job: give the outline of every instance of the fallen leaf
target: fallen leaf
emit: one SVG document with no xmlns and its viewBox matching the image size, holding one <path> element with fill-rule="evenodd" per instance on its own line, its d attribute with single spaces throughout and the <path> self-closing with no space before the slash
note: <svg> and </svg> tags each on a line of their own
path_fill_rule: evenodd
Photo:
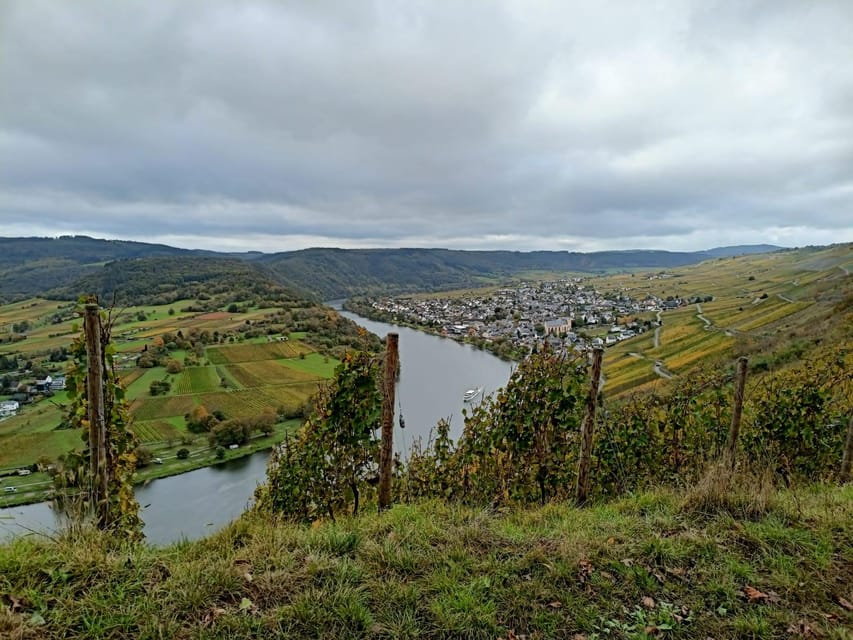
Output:
<svg viewBox="0 0 853 640">
<path fill-rule="evenodd" d="M 219 607 L 214 607 L 207 611 L 202 620 L 202 626 L 210 626 L 214 622 L 216 618 L 227 613 L 226 609 Z"/>
<path fill-rule="evenodd" d="M 586 634 L 578 633 L 573 636 L 573 640 L 587 640 L 587 638 Z"/>
<path fill-rule="evenodd" d="M 610 537 L 607 541 L 607 544 L 611 545 L 615 544 L 616 541 L 614 537 Z"/>
<path fill-rule="evenodd" d="M 849 611 L 853 611 L 853 603 L 844 598 L 839 596 L 838 599 L 838 604 L 845 609 Z"/>
<path fill-rule="evenodd" d="M 762 592 L 755 588 L 748 585 L 744 587 L 743 592 L 750 602 L 763 601 L 769 598 L 768 594 Z"/>
<path fill-rule="evenodd" d="M 641 600 L 642 605 L 647 608 L 652 610 L 655 606 L 655 601 L 652 597 L 648 596 L 644 596 Z"/>
<path fill-rule="evenodd" d="M 626 558 L 621 560 L 621 562 L 624 566 L 628 567 L 632 567 L 635 561 L 631 558 Z"/>
<path fill-rule="evenodd" d="M 579 562 L 579 580 L 581 583 L 585 583 L 587 578 L 592 574 L 594 570 L 593 566 L 590 561 L 584 559 Z"/>
<path fill-rule="evenodd" d="M 796 623 L 789 625 L 787 631 L 789 634 L 796 635 L 806 638 L 812 638 L 818 635 L 805 620 L 801 620 Z"/>
<path fill-rule="evenodd" d="M 550 608 L 554 609 L 558 609 L 562 607 L 562 603 L 558 601 L 553 601 L 546 605 Z"/>
<path fill-rule="evenodd" d="M 658 630 L 659 629 L 655 626 L 651 625 L 652 626 L 646 626 L 644 629 L 645 634 L 649 635 L 653 635 L 657 634 Z"/>
<path fill-rule="evenodd" d="M 240 611 L 250 611 L 254 608 L 254 604 L 249 598 L 243 597 L 239 606 Z"/>
</svg>

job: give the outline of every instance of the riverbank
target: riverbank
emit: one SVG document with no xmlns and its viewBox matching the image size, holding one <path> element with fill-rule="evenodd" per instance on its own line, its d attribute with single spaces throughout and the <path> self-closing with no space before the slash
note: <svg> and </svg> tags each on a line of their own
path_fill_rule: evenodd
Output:
<svg viewBox="0 0 853 640">
<path fill-rule="evenodd" d="M 474 336 L 444 336 L 438 328 L 419 324 L 400 318 L 396 315 L 379 311 L 370 305 L 361 303 L 357 300 L 348 299 L 341 304 L 343 309 L 371 320 L 409 328 L 444 339 L 448 339 L 486 351 L 506 362 L 517 362 L 522 359 L 528 354 L 521 350 L 513 348 L 509 342 L 498 343 Z"/>
<path fill-rule="evenodd" d="M 301 424 L 301 420 L 295 419 L 277 424 L 273 433 L 269 436 L 259 435 L 235 449 L 226 449 L 223 457 L 217 457 L 215 447 L 206 447 L 192 450 L 189 457 L 182 460 L 177 458 L 176 451 L 183 446 L 175 446 L 168 456 L 162 457 L 163 464 L 151 463 L 137 471 L 134 477 L 134 486 L 146 484 L 152 480 L 175 476 L 202 468 L 240 459 L 261 451 L 271 449 L 283 441 L 287 433 L 293 433 Z M 40 490 L 0 494 L 0 508 L 12 507 L 38 503 L 51 499 L 52 488 Z M 34 474 L 36 482 L 48 475 L 44 474 Z M 155 451 L 159 454 L 163 451 Z"/>
<path fill-rule="evenodd" d="M 728 513 L 697 513 L 685 507 L 685 494 L 658 490 L 582 509 L 563 504 L 493 511 L 431 502 L 395 506 L 388 512 L 302 526 L 273 521 L 252 513 L 207 539 L 160 548 L 142 546 L 111 548 L 96 534 L 59 537 L 54 542 L 33 535 L 0 547 L 0 636 L 36 640 L 59 637 L 114 638 L 196 637 L 479 638 L 733 638 L 822 637 L 848 640 L 853 623 L 853 488 L 819 486 L 779 494 L 765 514 L 747 520 Z"/>
</svg>

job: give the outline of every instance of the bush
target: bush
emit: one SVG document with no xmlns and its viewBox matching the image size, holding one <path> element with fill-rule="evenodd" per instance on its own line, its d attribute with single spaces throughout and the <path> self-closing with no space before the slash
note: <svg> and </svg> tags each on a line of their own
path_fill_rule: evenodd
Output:
<svg viewBox="0 0 853 640">
<path fill-rule="evenodd" d="M 166 365 L 166 371 L 171 374 L 175 374 L 180 373 L 183 369 L 183 365 L 179 361 L 174 359 L 170 359 Z"/>
<path fill-rule="evenodd" d="M 151 396 L 155 396 L 168 393 L 171 388 L 171 384 L 165 380 L 156 380 L 151 382 L 149 386 L 149 392 Z"/>
<path fill-rule="evenodd" d="M 182 460 L 188 459 L 190 455 L 190 451 L 186 448 L 182 448 L 177 451 L 176 455 L 177 459 Z"/>
<path fill-rule="evenodd" d="M 143 446 L 139 446 L 135 448 L 134 452 L 136 459 L 136 464 L 138 468 L 144 467 L 150 464 L 153 459 L 153 454 L 151 450 Z"/>
<path fill-rule="evenodd" d="M 215 449 L 215 455 L 216 459 L 223 460 L 226 454 L 226 450 L 225 448 L 221 446 L 217 446 Z"/>
</svg>

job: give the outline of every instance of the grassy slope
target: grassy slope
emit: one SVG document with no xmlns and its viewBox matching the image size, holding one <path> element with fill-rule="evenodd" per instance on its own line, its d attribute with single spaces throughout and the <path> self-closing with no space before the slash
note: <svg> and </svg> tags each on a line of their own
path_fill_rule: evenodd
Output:
<svg viewBox="0 0 853 640">
<path fill-rule="evenodd" d="M 90 534 L 49 542 L 27 538 L 0 549 L 0 636 L 30 638 L 233 638 L 237 637 L 432 638 L 772 638 L 816 634 L 835 639 L 852 638 L 853 613 L 844 607 L 853 597 L 853 489 L 821 488 L 781 496 L 771 513 L 754 521 L 739 521 L 727 515 L 693 517 L 680 511 L 681 496 L 658 491 L 582 510 L 563 505 L 499 513 L 432 503 L 398 506 L 384 514 L 306 526 L 272 523 L 250 515 L 209 539 L 165 548 L 106 550 L 102 541 Z M 763 594 L 749 599 L 747 586 Z"/>
</svg>

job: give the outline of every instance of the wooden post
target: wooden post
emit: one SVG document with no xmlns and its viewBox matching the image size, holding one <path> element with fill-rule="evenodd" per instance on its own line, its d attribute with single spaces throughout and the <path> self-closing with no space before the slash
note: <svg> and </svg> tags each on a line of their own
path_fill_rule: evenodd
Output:
<svg viewBox="0 0 853 640">
<path fill-rule="evenodd" d="M 589 477 L 593 444 L 593 437 L 595 418 L 602 366 L 603 349 L 596 347 L 593 351 L 593 358 L 589 392 L 587 397 L 585 413 L 581 431 L 581 447 L 577 472 L 576 493 L 576 502 L 581 505 L 587 502 L 589 495 Z"/>
<path fill-rule="evenodd" d="M 84 326 L 87 352 L 87 389 L 90 459 L 90 469 L 92 486 L 90 496 L 100 527 L 108 524 L 108 472 L 106 456 L 106 431 L 100 315 L 98 305 L 90 303 L 85 306 Z"/>
<path fill-rule="evenodd" d="M 394 416 L 396 380 L 399 360 L 398 353 L 398 333 L 389 333 L 386 338 L 386 346 L 384 376 L 382 424 L 380 459 L 380 474 L 378 498 L 379 511 L 389 509 L 391 502 L 391 491 L 393 444 L 393 420 Z"/>
<path fill-rule="evenodd" d="M 733 470 L 735 466 L 737 445 L 738 441 L 741 423 L 745 382 L 747 373 L 748 358 L 741 356 L 737 362 L 737 367 L 735 383 L 733 411 L 726 451 L 726 457 L 728 463 Z"/>
<path fill-rule="evenodd" d="M 853 465 L 853 415 L 851 415 L 848 424 L 848 428 L 846 438 L 845 447 L 842 460 L 841 470 L 839 478 L 841 485 L 851 481 L 851 465 Z"/>
</svg>

